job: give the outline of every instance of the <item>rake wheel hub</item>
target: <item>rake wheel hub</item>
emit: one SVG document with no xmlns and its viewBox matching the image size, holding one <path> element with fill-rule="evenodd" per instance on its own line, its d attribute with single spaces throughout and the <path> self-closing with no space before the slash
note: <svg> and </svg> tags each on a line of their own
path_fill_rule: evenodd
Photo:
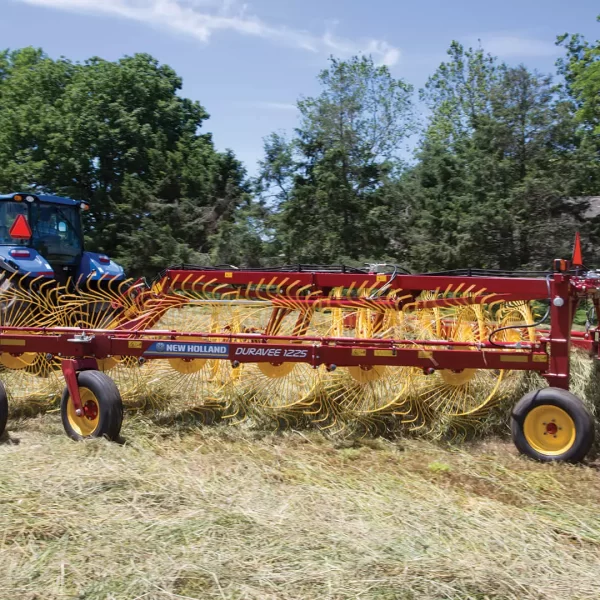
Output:
<svg viewBox="0 0 600 600">
<path fill-rule="evenodd" d="M 476 373 L 476 369 L 466 369 L 459 371 L 445 370 L 439 371 L 441 377 L 445 384 L 452 386 L 461 386 L 466 384 L 474 378 Z"/>
<path fill-rule="evenodd" d="M 295 363 L 257 363 L 257 365 L 262 374 L 270 378 L 279 378 L 284 377 L 288 375 L 293 371 L 295 367 Z"/>
</svg>

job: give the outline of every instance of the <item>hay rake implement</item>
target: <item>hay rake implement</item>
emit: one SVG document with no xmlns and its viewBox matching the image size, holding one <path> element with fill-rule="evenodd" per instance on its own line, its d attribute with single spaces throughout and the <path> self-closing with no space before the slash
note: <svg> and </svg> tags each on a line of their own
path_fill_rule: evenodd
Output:
<svg viewBox="0 0 600 600">
<path fill-rule="evenodd" d="M 582 402 L 568 391 L 570 347 L 577 344 L 598 355 L 598 335 L 595 327 L 584 333 L 571 333 L 574 313 L 580 302 L 589 302 L 600 315 L 600 279 L 597 273 L 571 269 L 567 261 L 555 261 L 555 272 L 541 274 L 464 271 L 412 275 L 381 266 L 365 269 L 311 265 L 259 270 L 184 266 L 165 270 L 154 282 L 115 282 L 85 290 L 85 284 L 46 292 L 43 286 L 22 291 L 16 280 L 5 286 L 1 300 L 7 308 L 17 301 L 31 303 L 29 322 L 9 317 L 10 309 L 0 312 L 0 361 L 8 388 L 16 396 L 52 397 L 61 372 L 67 385 L 62 393 L 61 414 L 66 433 L 75 439 L 104 436 L 118 439 L 123 415 L 123 399 L 137 406 L 172 401 L 233 420 L 258 413 L 281 422 L 304 421 L 324 429 L 375 432 L 387 429 L 433 430 L 443 422 L 460 432 L 476 426 L 525 372 L 536 372 L 546 379 L 550 387 L 525 395 L 512 410 L 512 437 L 520 451 L 539 460 L 582 460 L 593 443 L 594 421 Z M 551 324 L 548 330 L 536 329 L 529 303 L 546 301 Z M 4 427 L 8 411 L 5 389 L 0 389 L 0 430 Z M 34 379 L 42 382 L 34 394 L 28 387 Z"/>
</svg>

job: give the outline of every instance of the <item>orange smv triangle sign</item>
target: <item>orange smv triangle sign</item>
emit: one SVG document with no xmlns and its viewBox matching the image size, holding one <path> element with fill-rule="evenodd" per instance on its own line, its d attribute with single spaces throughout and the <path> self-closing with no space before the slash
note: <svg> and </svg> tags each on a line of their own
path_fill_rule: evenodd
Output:
<svg viewBox="0 0 600 600">
<path fill-rule="evenodd" d="M 9 231 L 10 237 L 17 239 L 29 239 L 33 236 L 29 225 L 24 215 L 20 214 L 16 218 L 11 227 Z"/>
<path fill-rule="evenodd" d="M 576 236 L 572 259 L 571 264 L 574 266 L 583 266 L 583 262 L 581 245 L 581 241 L 579 232 L 576 232 Z"/>
</svg>

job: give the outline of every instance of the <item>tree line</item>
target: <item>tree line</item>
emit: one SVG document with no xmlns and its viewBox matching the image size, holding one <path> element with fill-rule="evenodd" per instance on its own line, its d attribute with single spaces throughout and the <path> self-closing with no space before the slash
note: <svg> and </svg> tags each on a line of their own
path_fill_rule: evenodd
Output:
<svg viewBox="0 0 600 600">
<path fill-rule="evenodd" d="M 91 208 L 85 223 L 88 248 L 107 253 L 123 264 L 131 275 L 152 275 L 167 265 L 184 263 L 265 266 L 287 263 L 335 264 L 394 263 L 416 271 L 460 268 L 547 269 L 553 257 L 569 256 L 575 231 L 582 231 L 586 262 L 600 266 L 600 210 L 594 211 L 587 197 L 600 195 L 600 40 L 593 43 L 576 34 L 559 36 L 557 43 L 564 51 L 554 74 L 542 74 L 523 66 L 509 66 L 483 50 L 452 42 L 446 58 L 417 94 L 411 85 L 365 56 L 342 61 L 334 58 L 318 76 L 321 93 L 298 101 L 299 125 L 291 134 L 273 133 L 266 138 L 257 176 L 251 179 L 233 151 L 218 152 L 205 126 L 209 115 L 201 104 L 178 95 L 183 83 L 174 71 L 145 53 L 110 62 L 95 57 L 80 64 L 64 58 L 54 60 L 35 47 L 0 52 L 0 189 L 54 193 L 88 201 Z"/>
</svg>

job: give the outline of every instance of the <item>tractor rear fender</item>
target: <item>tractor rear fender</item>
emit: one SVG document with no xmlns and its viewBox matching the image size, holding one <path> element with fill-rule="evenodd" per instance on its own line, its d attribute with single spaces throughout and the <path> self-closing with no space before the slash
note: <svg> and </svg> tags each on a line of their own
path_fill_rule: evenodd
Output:
<svg viewBox="0 0 600 600">
<path fill-rule="evenodd" d="M 90 281 L 109 279 L 122 280 L 125 276 L 123 268 L 107 256 L 105 254 L 85 251 L 82 256 L 79 269 L 78 277 Z"/>
<path fill-rule="evenodd" d="M 43 256 L 38 253 L 35 249 L 24 246 L 0 246 L 0 269 L 4 270 L 9 273 L 19 272 L 23 274 L 30 274 L 31 277 L 53 277 L 54 273 L 53 269 Z"/>
</svg>

